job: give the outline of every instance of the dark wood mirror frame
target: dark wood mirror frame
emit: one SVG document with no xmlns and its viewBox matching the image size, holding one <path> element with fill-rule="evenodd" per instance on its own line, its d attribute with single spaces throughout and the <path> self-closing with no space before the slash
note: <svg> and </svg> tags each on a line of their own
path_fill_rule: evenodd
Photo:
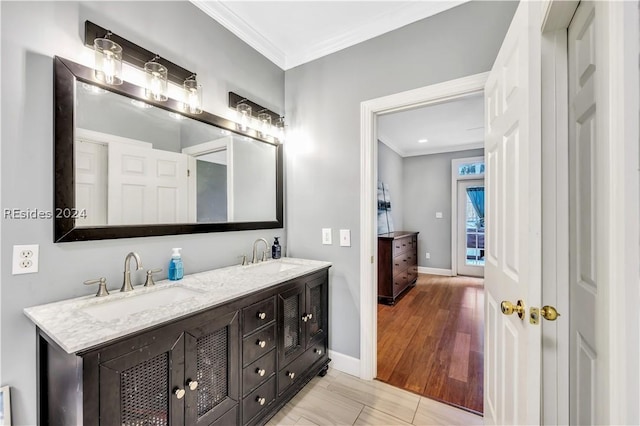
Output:
<svg viewBox="0 0 640 426">
<path fill-rule="evenodd" d="M 55 211 L 54 216 L 54 242 L 63 242 L 110 239 L 185 234 L 283 228 L 283 144 L 262 139 L 256 130 L 243 131 L 238 129 L 236 123 L 204 111 L 199 115 L 182 112 L 178 102 L 172 99 L 162 102 L 156 102 L 139 96 L 140 88 L 133 84 L 126 82 L 118 86 L 105 85 L 94 77 L 93 69 L 59 57 L 54 57 L 54 159 L 55 163 L 54 190 Z M 76 227 L 74 218 L 57 217 L 74 210 L 76 197 L 75 191 L 74 158 L 75 125 L 74 121 L 75 88 L 76 81 L 88 83 L 127 97 L 140 100 L 162 109 L 178 113 L 204 123 L 211 125 L 276 146 L 276 221 L 165 224 L 149 225 L 124 225 L 89 227 Z"/>
</svg>

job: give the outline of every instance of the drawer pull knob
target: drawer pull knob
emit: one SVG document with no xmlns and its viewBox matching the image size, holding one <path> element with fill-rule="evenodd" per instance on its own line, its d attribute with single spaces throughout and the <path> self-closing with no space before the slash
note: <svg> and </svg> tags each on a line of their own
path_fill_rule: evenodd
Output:
<svg viewBox="0 0 640 426">
<path fill-rule="evenodd" d="M 266 403 L 266 399 L 263 397 L 259 397 L 259 395 L 256 399 L 256 400 L 260 405 L 264 405 Z"/>
<path fill-rule="evenodd" d="M 321 356 L 323 352 L 321 349 L 315 349 L 314 351 L 317 355 Z"/>
<path fill-rule="evenodd" d="M 313 314 L 311 313 L 307 315 L 308 319 L 312 319 L 313 318 Z"/>
<path fill-rule="evenodd" d="M 309 319 L 308 315 L 303 315 L 301 319 L 302 319 L 303 322 L 307 322 Z"/>
<path fill-rule="evenodd" d="M 185 394 L 185 390 L 184 389 L 176 388 L 173 392 L 177 399 L 181 399 L 183 398 Z"/>
<path fill-rule="evenodd" d="M 259 340 L 255 343 L 262 348 L 264 348 L 266 345 L 266 341 L 262 340 Z"/>
<path fill-rule="evenodd" d="M 266 319 L 266 313 L 264 312 L 259 312 L 258 311 L 257 316 L 260 320 L 262 320 Z"/>
<path fill-rule="evenodd" d="M 262 377 L 263 376 L 264 376 L 266 372 L 265 369 L 263 369 L 257 368 L 256 370 L 256 374 L 257 374 Z"/>
<path fill-rule="evenodd" d="M 293 372 L 288 372 L 287 375 L 290 379 L 294 379 L 295 375 L 295 373 Z"/>
<path fill-rule="evenodd" d="M 194 380 L 189 380 L 187 381 L 187 385 L 191 391 L 196 390 L 198 386 L 198 382 Z"/>
</svg>

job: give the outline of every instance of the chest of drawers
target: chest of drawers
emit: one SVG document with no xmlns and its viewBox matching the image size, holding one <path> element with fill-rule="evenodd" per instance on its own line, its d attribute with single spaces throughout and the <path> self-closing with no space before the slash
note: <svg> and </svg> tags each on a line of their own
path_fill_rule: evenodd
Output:
<svg viewBox="0 0 640 426">
<path fill-rule="evenodd" d="M 417 277 L 417 238 L 418 232 L 399 231 L 390 233 L 378 235 L 378 300 L 385 303 L 394 304 L 398 296 L 409 287 L 415 284 Z"/>
</svg>

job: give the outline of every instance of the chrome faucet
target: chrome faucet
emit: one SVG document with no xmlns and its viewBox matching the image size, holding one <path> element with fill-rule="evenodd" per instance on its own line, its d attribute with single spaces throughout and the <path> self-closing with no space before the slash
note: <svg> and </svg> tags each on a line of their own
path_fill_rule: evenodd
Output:
<svg viewBox="0 0 640 426">
<path fill-rule="evenodd" d="M 131 252 L 126 255 L 124 266 L 125 265 L 123 285 L 120 291 L 125 292 L 132 291 L 133 289 L 131 282 L 130 275 L 130 261 L 133 257 L 136 261 L 137 270 L 143 269 L 140 258 L 138 254 L 134 252 Z"/>
<path fill-rule="evenodd" d="M 262 261 L 266 261 L 267 260 L 266 255 L 268 248 L 268 242 L 263 238 L 259 238 L 254 242 L 253 246 L 253 250 L 252 263 L 258 263 L 257 254 L 257 246 L 260 241 L 264 242 L 265 246 L 265 251 L 263 252 Z"/>
</svg>

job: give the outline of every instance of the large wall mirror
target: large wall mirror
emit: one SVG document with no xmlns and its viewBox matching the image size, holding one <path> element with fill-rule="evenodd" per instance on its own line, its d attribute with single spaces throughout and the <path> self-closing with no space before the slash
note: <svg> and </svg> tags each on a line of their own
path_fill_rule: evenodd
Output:
<svg viewBox="0 0 640 426">
<path fill-rule="evenodd" d="M 179 101 L 156 102 L 145 98 L 143 88 L 126 82 L 118 86 L 106 86 L 94 78 L 92 69 L 56 56 L 55 61 L 55 242 L 192 233 L 277 228 L 282 227 L 283 197 L 283 161 L 282 146 L 277 141 L 262 139 L 255 130 L 239 131 L 235 123 L 206 112 L 194 115 L 183 112 Z"/>
</svg>

